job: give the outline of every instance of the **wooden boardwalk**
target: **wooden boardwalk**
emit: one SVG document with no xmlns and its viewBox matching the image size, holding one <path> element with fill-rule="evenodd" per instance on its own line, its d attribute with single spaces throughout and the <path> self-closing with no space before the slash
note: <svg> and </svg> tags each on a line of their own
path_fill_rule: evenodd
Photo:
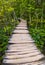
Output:
<svg viewBox="0 0 45 65">
<path fill-rule="evenodd" d="M 9 41 L 8 51 L 7 49 L 5 52 L 5 56 L 3 61 L 3 65 L 45 65 L 44 55 L 42 54 L 41 53 L 37 48 L 35 45 L 35 42 L 34 41 L 29 34 L 29 32 L 27 28 L 27 25 L 25 20 L 22 20 L 13 32 L 13 33 Z"/>
</svg>

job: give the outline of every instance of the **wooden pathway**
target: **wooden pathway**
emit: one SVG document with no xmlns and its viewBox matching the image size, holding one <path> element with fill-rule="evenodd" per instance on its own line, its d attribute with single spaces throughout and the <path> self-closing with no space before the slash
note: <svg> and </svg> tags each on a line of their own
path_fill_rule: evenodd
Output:
<svg viewBox="0 0 45 65">
<path fill-rule="evenodd" d="M 8 51 L 7 49 L 5 52 L 5 56 L 3 61 L 3 65 L 45 65 L 44 55 L 42 54 L 41 53 L 37 48 L 35 45 L 34 41 L 29 34 L 29 32 L 27 28 L 27 25 L 25 20 L 22 20 L 13 32 L 13 33 L 9 41 Z"/>
</svg>

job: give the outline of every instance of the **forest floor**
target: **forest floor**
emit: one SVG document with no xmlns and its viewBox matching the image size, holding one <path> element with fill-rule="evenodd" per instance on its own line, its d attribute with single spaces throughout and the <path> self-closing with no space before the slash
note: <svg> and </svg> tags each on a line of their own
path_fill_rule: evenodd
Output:
<svg viewBox="0 0 45 65">
<path fill-rule="evenodd" d="M 9 41 L 8 49 L 5 51 L 5 56 L 3 61 L 3 65 L 45 65 L 44 55 L 38 50 L 35 44 L 35 41 L 34 41 L 29 33 L 27 26 L 27 24 L 25 20 L 21 20 L 21 23 L 20 21 L 19 26 L 18 24 L 16 28 L 12 33 L 12 35 Z"/>
</svg>

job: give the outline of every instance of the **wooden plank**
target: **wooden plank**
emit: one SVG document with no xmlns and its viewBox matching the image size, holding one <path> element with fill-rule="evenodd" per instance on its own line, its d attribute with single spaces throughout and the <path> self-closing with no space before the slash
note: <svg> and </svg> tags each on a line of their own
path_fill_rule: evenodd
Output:
<svg viewBox="0 0 45 65">
<path fill-rule="evenodd" d="M 45 57 L 42 55 L 37 55 L 39 56 L 32 57 L 28 57 L 24 58 L 23 56 L 23 58 L 15 59 L 5 59 L 4 58 L 3 63 L 14 63 L 12 64 L 16 63 L 19 64 L 17 63 L 22 63 L 33 62 L 37 61 Z"/>
<path fill-rule="evenodd" d="M 14 30 L 13 33 L 18 33 L 16 34 L 20 33 L 19 34 L 23 33 L 24 34 L 28 34 L 30 32 L 27 30 Z"/>
<path fill-rule="evenodd" d="M 7 54 L 4 58 L 4 59 L 8 59 L 6 58 L 11 59 L 16 59 L 28 57 L 34 57 L 39 55 L 43 55 L 41 53 L 37 52 L 33 53 L 31 53 L 19 55 L 17 54 L 13 54 L 11 55 L 12 54 L 8 55 Z"/>
</svg>

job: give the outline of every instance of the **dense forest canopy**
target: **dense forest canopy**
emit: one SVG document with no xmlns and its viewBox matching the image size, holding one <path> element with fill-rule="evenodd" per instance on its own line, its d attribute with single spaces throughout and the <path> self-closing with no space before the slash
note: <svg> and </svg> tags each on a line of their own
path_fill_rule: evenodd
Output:
<svg viewBox="0 0 45 65">
<path fill-rule="evenodd" d="M 42 52 L 42 49 L 44 53 L 45 49 L 45 0 L 0 0 L 0 44 L 1 48 L 0 49 L 1 55 L 0 60 L 2 61 L 3 60 L 3 56 L 5 52 L 7 44 L 8 44 L 9 36 L 10 36 L 12 32 L 11 32 L 16 26 L 19 22 L 17 19 L 20 18 L 26 19 L 27 21 L 28 28 L 30 33 L 35 40 L 36 42 L 37 47 L 38 45 L 38 49 L 39 47 Z"/>
</svg>

